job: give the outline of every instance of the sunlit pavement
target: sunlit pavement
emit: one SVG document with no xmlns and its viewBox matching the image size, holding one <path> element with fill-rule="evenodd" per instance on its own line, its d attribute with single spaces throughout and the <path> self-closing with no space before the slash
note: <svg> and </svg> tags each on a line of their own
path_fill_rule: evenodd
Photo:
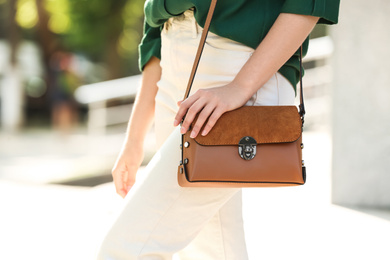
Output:
<svg viewBox="0 0 390 260">
<path fill-rule="evenodd" d="M 330 204 L 330 139 L 328 134 L 321 132 L 307 132 L 304 136 L 304 157 L 307 167 L 308 178 L 307 184 L 301 187 L 253 189 L 244 189 L 244 214 L 247 243 L 251 260 L 264 259 L 268 260 L 303 259 L 371 259 L 375 260 L 390 259 L 390 212 L 370 210 L 370 214 Z M 10 260 L 17 259 L 57 260 L 61 259 L 84 260 L 92 259 L 99 242 L 123 203 L 122 199 L 115 194 L 112 182 L 91 188 L 56 185 L 32 184 L 2 180 L 0 186 L 0 259 Z"/>
</svg>

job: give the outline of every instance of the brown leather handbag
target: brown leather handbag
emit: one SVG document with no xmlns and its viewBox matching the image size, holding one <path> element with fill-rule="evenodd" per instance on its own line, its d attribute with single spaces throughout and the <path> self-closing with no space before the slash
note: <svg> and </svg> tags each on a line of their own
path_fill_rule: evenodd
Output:
<svg viewBox="0 0 390 260">
<path fill-rule="evenodd" d="M 306 172 L 302 157 L 302 130 L 305 111 L 304 107 L 302 83 L 302 47 L 300 48 L 300 98 L 299 113 L 296 106 L 246 106 L 223 114 L 209 133 L 205 136 L 198 135 L 195 139 L 190 138 L 190 130 L 182 136 L 181 150 L 182 156 L 178 170 L 178 184 L 183 187 L 271 187 L 301 185 L 305 183 Z M 212 0 L 209 12 L 206 21 L 184 98 L 188 97 L 204 45 L 217 0 Z M 196 122 L 196 118 L 191 126 Z"/>
</svg>

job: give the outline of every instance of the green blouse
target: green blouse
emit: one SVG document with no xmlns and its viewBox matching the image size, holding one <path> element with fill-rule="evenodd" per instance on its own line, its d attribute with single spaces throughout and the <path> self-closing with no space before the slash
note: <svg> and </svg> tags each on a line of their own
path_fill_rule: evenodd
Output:
<svg viewBox="0 0 390 260">
<path fill-rule="evenodd" d="M 217 4 L 210 27 L 210 31 L 218 35 L 241 43 L 255 49 L 266 35 L 277 18 L 280 13 L 290 13 L 315 16 L 320 18 L 318 23 L 329 24 L 334 24 L 338 22 L 338 17 L 340 0 L 219 0 Z M 190 8 L 194 6 L 194 16 L 199 25 L 203 27 L 206 19 L 211 0 L 147 0 L 145 3 L 145 15 L 144 34 L 141 42 L 139 46 L 139 66 L 141 71 L 150 58 L 154 56 L 161 59 L 161 40 L 160 35 L 163 25 L 170 17 L 179 15 Z M 294 88 L 299 80 L 299 54 L 298 51 L 280 68 L 279 72 L 291 82 Z M 309 38 L 303 43 L 303 49 L 304 55 L 307 51 Z"/>
</svg>

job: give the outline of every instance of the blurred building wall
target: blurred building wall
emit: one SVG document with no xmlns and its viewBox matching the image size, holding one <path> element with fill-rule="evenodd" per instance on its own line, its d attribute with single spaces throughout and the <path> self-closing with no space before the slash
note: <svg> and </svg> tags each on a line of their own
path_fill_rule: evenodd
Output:
<svg viewBox="0 0 390 260">
<path fill-rule="evenodd" d="M 388 24 L 388 19 L 390 12 L 390 1 L 378 0 L 342 0 L 341 5 L 339 25 L 332 28 L 332 36 L 334 40 L 335 49 L 333 61 L 334 76 L 332 124 L 333 142 L 332 201 L 337 204 L 355 206 L 383 208 L 390 208 L 390 30 Z"/>
</svg>

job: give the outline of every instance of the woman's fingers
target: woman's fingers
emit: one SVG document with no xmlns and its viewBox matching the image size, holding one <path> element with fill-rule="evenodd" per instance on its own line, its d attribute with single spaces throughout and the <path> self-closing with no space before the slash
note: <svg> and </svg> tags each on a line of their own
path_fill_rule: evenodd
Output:
<svg viewBox="0 0 390 260">
<path fill-rule="evenodd" d="M 179 109 L 175 117 L 174 121 L 174 125 L 175 127 L 178 126 L 183 119 L 184 115 L 185 116 L 188 109 L 188 108 L 194 103 L 190 101 L 193 99 L 193 95 L 185 100 L 181 101 L 178 102 L 179 108 Z"/>
<path fill-rule="evenodd" d="M 224 110 L 220 107 L 219 107 L 215 109 L 209 118 L 208 117 L 207 123 L 204 128 L 201 134 L 203 136 L 207 135 L 214 126 L 219 118 L 223 115 L 222 114 L 226 112 L 226 110 Z"/>
<path fill-rule="evenodd" d="M 112 170 L 112 174 L 117 194 L 118 194 L 123 198 L 125 197 L 134 184 L 135 182 L 135 176 L 138 169 L 139 168 L 135 166 L 131 166 L 127 167 L 123 165 L 122 167 L 117 167 Z"/>
<path fill-rule="evenodd" d="M 125 142 L 112 170 L 112 175 L 114 182 L 116 191 L 123 199 L 134 185 L 136 179 L 136 175 L 139 168 L 142 162 L 143 158 L 143 144 L 136 142 L 129 143 Z"/>
<path fill-rule="evenodd" d="M 205 103 L 205 100 L 203 100 L 202 95 L 198 95 L 202 92 L 198 90 L 195 94 L 182 101 L 178 101 L 179 109 L 175 117 L 174 124 L 174 126 L 178 126 L 185 116 L 186 118 L 185 122 L 183 122 L 182 127 L 181 133 L 184 134 L 187 130 L 193 119 L 194 119 L 197 113 L 198 112 L 202 109 Z M 190 118 L 191 122 L 188 124 Z"/>
<path fill-rule="evenodd" d="M 127 192 L 131 189 L 135 182 L 135 177 L 139 167 L 133 166 L 129 166 L 128 169 L 128 173 L 126 178 L 124 182 L 126 191 Z"/>
<path fill-rule="evenodd" d="M 113 169 L 112 174 L 115 186 L 116 192 L 123 198 L 126 196 L 127 192 L 127 190 L 124 184 L 124 180 L 127 178 L 128 172 L 125 168 L 120 169 L 120 168 L 117 167 Z"/>
<path fill-rule="evenodd" d="M 186 133 L 189 129 L 191 124 L 192 123 L 199 112 L 204 110 L 206 104 L 205 100 L 199 99 L 194 103 L 193 103 L 191 107 L 188 109 L 181 127 L 181 131 L 180 129 L 181 134 L 182 134 Z"/>
<path fill-rule="evenodd" d="M 221 88 L 215 88 L 213 89 L 201 89 L 185 100 L 178 102 L 179 108 L 175 118 L 174 125 L 176 126 L 183 120 L 181 128 L 181 133 L 183 134 L 187 132 L 191 124 L 197 115 L 199 114 L 196 122 L 194 126 L 191 130 L 192 131 L 190 137 L 195 138 L 199 133 L 203 126 L 210 116 L 212 121 L 206 125 L 207 127 L 206 131 L 201 131 L 204 133 L 208 133 L 217 120 L 226 110 L 226 106 L 220 98 L 221 94 L 223 94 L 219 92 L 225 90 Z M 212 113 L 215 109 L 217 113 Z M 184 115 L 185 117 L 183 121 Z"/>
<path fill-rule="evenodd" d="M 184 116 L 186 116 L 182 124 L 181 132 L 182 134 L 186 133 L 198 113 L 199 115 L 191 133 L 190 137 L 195 138 L 199 133 L 203 126 L 202 135 L 207 135 L 222 114 L 228 111 L 242 106 L 246 101 L 245 95 L 242 94 L 240 89 L 234 85 L 226 85 L 226 86 L 207 89 L 201 89 L 188 98 L 183 101 L 178 101 L 179 109 L 175 118 L 174 125 L 177 126 L 182 121 Z"/>
<path fill-rule="evenodd" d="M 205 123 L 209 117 L 213 112 L 215 108 L 215 106 L 214 106 L 210 104 L 210 105 L 205 106 L 201 112 L 200 112 L 195 124 L 191 130 L 190 138 L 195 138 L 198 134 L 202 127 Z"/>
</svg>

